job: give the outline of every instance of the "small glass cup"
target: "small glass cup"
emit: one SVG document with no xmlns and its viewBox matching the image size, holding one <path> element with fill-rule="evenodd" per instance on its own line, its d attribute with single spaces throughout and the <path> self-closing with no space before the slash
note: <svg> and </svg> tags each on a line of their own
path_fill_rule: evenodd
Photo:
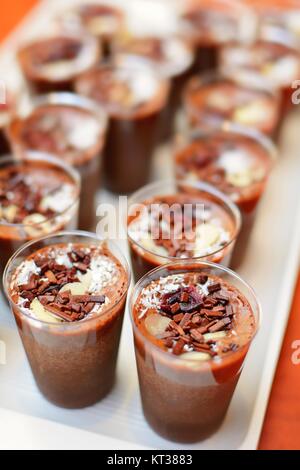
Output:
<svg viewBox="0 0 300 470">
<path fill-rule="evenodd" d="M 145 203 L 160 197 L 174 195 L 183 193 L 188 195 L 199 196 L 199 203 L 208 202 L 213 202 L 230 219 L 232 228 L 229 241 L 225 243 L 215 251 L 204 256 L 191 258 L 196 261 L 202 259 L 229 266 L 233 250 L 241 228 L 241 216 L 239 210 L 233 202 L 225 195 L 212 186 L 203 182 L 196 183 L 188 182 L 175 181 L 163 181 L 151 184 L 146 186 L 132 195 L 128 203 L 127 233 L 133 271 L 136 282 L 149 271 L 158 266 L 172 262 L 176 262 L 178 258 L 171 256 L 164 256 L 144 247 L 142 243 L 134 239 L 130 231 L 130 225 L 139 214 Z"/>
<path fill-rule="evenodd" d="M 135 287 L 130 298 L 130 308 L 141 397 L 144 414 L 150 426 L 163 437 L 174 441 L 191 443 L 207 438 L 219 428 L 225 416 L 240 376 L 247 353 L 259 327 L 261 315 L 261 308 L 253 289 L 235 273 L 227 268 L 209 262 L 189 261 L 182 260 L 153 270 L 143 277 Z M 221 357 L 216 362 L 212 359 L 204 361 L 188 361 L 163 350 L 146 338 L 137 326 L 134 313 L 137 300 L 142 290 L 152 282 L 166 276 L 176 274 L 185 274 L 190 272 L 217 276 L 241 292 L 249 303 L 255 320 L 253 333 L 248 343 L 236 350 Z"/>
<path fill-rule="evenodd" d="M 7 262 L 14 252 L 20 248 L 25 243 L 38 238 L 44 235 L 52 234 L 64 230 L 72 230 L 77 228 L 79 199 L 80 195 L 80 177 L 76 171 L 56 158 L 48 154 L 39 152 L 27 151 L 21 160 L 10 156 L 0 158 L 0 170 L 7 168 L 17 168 L 23 165 L 42 166 L 46 175 L 47 169 L 59 171 L 71 181 L 74 186 L 74 200 L 70 206 L 62 212 L 58 212 L 44 221 L 39 223 L 31 223 L 29 226 L 23 223 L 17 224 L 0 221 L 0 274 L 2 275 L 4 269 Z"/>
<path fill-rule="evenodd" d="M 94 230 L 96 225 L 96 194 L 99 189 L 101 180 L 102 160 L 102 156 L 106 138 L 108 120 L 106 115 L 97 105 L 87 98 L 71 93 L 52 93 L 47 95 L 41 95 L 32 100 L 27 107 L 25 113 L 21 114 L 12 121 L 8 129 L 8 133 L 14 150 L 19 154 L 26 150 L 48 151 L 49 144 L 47 139 L 37 139 L 33 142 L 27 143 L 24 134 L 24 129 L 28 129 L 36 113 L 40 113 L 43 118 L 46 116 L 43 110 L 48 108 L 54 112 L 60 113 L 63 108 L 69 111 L 82 112 L 85 116 L 89 115 L 96 120 L 99 127 L 99 134 L 95 141 L 91 146 L 84 149 L 74 149 L 73 152 L 61 150 L 59 141 L 51 148 L 51 152 L 64 161 L 77 169 L 80 175 L 82 182 L 82 188 L 81 192 L 78 227 L 83 230 Z M 51 135 L 52 130 L 48 130 L 48 134 Z"/>
<path fill-rule="evenodd" d="M 237 205 L 241 212 L 242 218 L 242 227 L 235 247 L 231 266 L 237 268 L 242 262 L 256 218 L 257 208 L 260 201 L 266 189 L 268 180 L 277 158 L 277 149 L 270 138 L 253 129 L 245 128 L 229 122 L 225 122 L 218 128 L 203 132 L 199 129 L 178 136 L 174 150 L 174 167 L 176 178 L 180 181 L 184 182 L 193 181 L 205 181 L 211 184 L 223 192 Z M 224 177 L 220 177 L 216 172 L 211 172 L 210 164 L 218 154 L 218 147 L 214 155 L 214 144 L 218 142 L 223 143 L 221 148 L 224 153 L 227 147 L 229 151 L 236 152 L 239 148 L 239 144 L 243 152 L 248 145 L 253 153 L 256 149 L 257 154 L 262 156 L 265 169 L 261 177 L 251 184 L 236 188 L 227 184 L 224 187 Z M 207 146 L 207 152 L 204 160 L 194 172 L 192 169 L 186 170 L 186 162 L 188 159 L 189 152 L 195 153 L 198 144 Z M 231 164 L 233 164 L 233 158 L 231 158 Z"/>
<path fill-rule="evenodd" d="M 202 130 L 207 129 L 219 128 L 224 122 L 229 121 L 239 125 L 255 129 L 271 137 L 276 137 L 278 128 L 280 107 L 280 98 L 279 93 L 266 87 L 264 82 L 260 80 L 252 84 L 242 79 L 235 77 L 228 77 L 223 73 L 208 73 L 201 76 L 194 76 L 187 84 L 184 91 L 184 107 L 187 120 L 189 125 L 193 127 L 201 127 Z M 215 102 L 210 99 L 215 92 Z"/>
<path fill-rule="evenodd" d="M 80 33 L 64 33 L 46 36 L 42 38 L 34 40 L 21 48 L 18 52 L 18 60 L 22 71 L 29 87 L 33 93 L 42 94 L 60 91 L 73 91 L 74 87 L 74 81 L 80 74 L 93 67 L 98 63 L 101 57 L 101 52 L 97 40 L 92 36 Z"/>
<path fill-rule="evenodd" d="M 104 169 L 106 186 L 115 193 L 128 194 L 138 189 L 149 181 L 151 168 L 152 157 L 158 143 L 158 136 L 161 113 L 166 104 L 169 91 L 169 82 L 147 66 L 139 61 L 135 61 L 132 67 L 113 65 L 107 65 L 99 67 L 81 76 L 76 83 L 76 91 L 94 100 L 106 111 L 110 118 L 104 156 Z M 110 82 L 114 78 L 115 74 L 119 75 L 128 74 L 132 82 L 139 78 L 138 93 L 144 92 L 149 86 L 149 79 L 157 85 L 157 90 L 151 94 L 151 98 L 144 98 L 139 105 L 133 104 L 128 106 L 122 102 L 122 96 L 119 102 L 107 99 L 107 90 L 104 94 L 103 89 L 109 88 Z M 143 86 L 146 79 L 147 85 Z"/>
<path fill-rule="evenodd" d="M 49 236 L 27 244 L 17 251 L 9 261 L 4 272 L 3 281 L 6 295 L 8 299 L 37 385 L 43 395 L 51 402 L 61 407 L 68 408 L 81 408 L 89 406 L 99 401 L 109 393 L 115 382 L 115 371 L 127 293 L 130 282 L 130 275 L 127 263 L 121 252 L 113 243 L 100 240 L 94 233 L 79 232 L 62 232 L 53 236 Z M 104 313 L 79 322 L 70 323 L 44 322 L 31 316 L 21 307 L 14 303 L 10 287 L 12 278 L 16 269 L 27 257 L 44 248 L 59 244 L 63 244 L 76 243 L 83 245 L 100 245 L 104 242 L 110 251 L 121 263 L 127 273 L 126 288 L 123 296 Z"/>
<path fill-rule="evenodd" d="M 165 142 L 170 139 L 173 134 L 177 116 L 177 112 L 181 104 L 181 97 L 183 89 L 187 81 L 190 76 L 194 61 L 194 49 L 189 41 L 178 35 L 169 35 L 165 37 L 153 36 L 135 36 L 125 32 L 124 37 L 121 35 L 114 41 L 114 61 L 119 62 L 129 63 L 136 57 L 143 59 L 155 70 L 159 71 L 162 76 L 168 78 L 171 82 L 169 98 L 167 105 L 162 113 L 159 133 L 161 141 Z"/>
<path fill-rule="evenodd" d="M 250 84 L 259 81 L 263 81 L 270 90 L 279 90 L 281 97 L 281 108 L 280 110 L 281 124 L 284 117 L 293 106 L 292 97 L 294 90 L 292 87 L 293 82 L 298 79 L 300 72 L 300 57 L 298 44 L 295 38 L 282 30 L 271 29 L 264 33 L 260 32 L 255 39 L 255 41 L 248 44 L 239 44 L 235 42 L 228 44 L 221 49 L 219 57 L 220 63 L 220 70 L 229 75 L 246 81 Z"/>
</svg>

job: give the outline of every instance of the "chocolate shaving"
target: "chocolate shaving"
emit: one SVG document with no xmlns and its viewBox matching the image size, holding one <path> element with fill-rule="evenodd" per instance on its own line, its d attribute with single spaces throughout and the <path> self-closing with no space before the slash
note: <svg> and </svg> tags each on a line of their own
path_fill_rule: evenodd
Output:
<svg viewBox="0 0 300 470">
<path fill-rule="evenodd" d="M 71 298 L 71 302 L 84 303 L 98 303 L 102 304 L 105 303 L 105 296 L 101 295 L 102 296 L 92 295 L 72 295 Z"/>
<path fill-rule="evenodd" d="M 180 355 L 182 352 L 185 345 L 185 343 L 183 339 L 181 337 L 176 343 L 174 346 L 172 351 L 174 355 Z"/>
<path fill-rule="evenodd" d="M 219 331 L 223 330 L 225 326 L 230 324 L 231 322 L 232 321 L 228 318 L 223 318 L 223 319 L 219 321 L 215 324 L 213 325 L 208 329 L 210 333 L 218 332 Z"/>
<path fill-rule="evenodd" d="M 200 343 L 204 341 L 204 339 L 202 333 L 197 329 L 193 329 L 189 331 L 191 336 L 195 341 Z"/>
<path fill-rule="evenodd" d="M 207 287 L 208 291 L 210 294 L 216 292 L 220 291 L 221 289 L 221 284 L 219 283 L 214 283 L 216 284 L 212 284 Z"/>
</svg>

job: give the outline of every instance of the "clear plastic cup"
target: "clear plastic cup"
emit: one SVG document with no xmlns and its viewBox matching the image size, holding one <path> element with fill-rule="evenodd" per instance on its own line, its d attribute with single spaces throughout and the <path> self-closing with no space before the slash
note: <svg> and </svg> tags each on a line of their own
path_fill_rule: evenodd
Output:
<svg viewBox="0 0 300 470">
<path fill-rule="evenodd" d="M 261 308 L 253 289 L 235 273 L 227 268 L 207 262 L 187 261 L 182 260 L 153 270 L 143 277 L 135 287 L 130 298 L 130 308 L 141 397 L 144 414 L 150 426 L 159 434 L 168 439 L 181 442 L 195 442 L 207 438 L 219 428 L 225 416 L 240 376 L 247 353 L 259 327 L 261 314 Z M 135 319 L 135 305 L 142 290 L 151 282 L 172 274 L 185 274 L 190 272 L 217 276 L 241 292 L 249 304 L 252 311 L 255 324 L 249 341 L 238 349 L 220 357 L 216 360 L 191 361 L 169 353 L 150 341 L 139 329 Z"/>
<path fill-rule="evenodd" d="M 224 122 L 229 121 L 239 125 L 255 129 L 271 137 L 276 136 L 279 121 L 280 101 L 280 97 L 279 93 L 265 86 L 264 82 L 258 79 L 256 84 L 251 84 L 241 78 L 233 77 L 227 77 L 225 73 L 208 73 L 202 75 L 194 76 L 187 84 L 184 91 L 184 107 L 187 120 L 189 125 L 193 127 L 200 127 L 201 130 L 208 129 L 219 128 Z M 215 92 L 215 101 L 211 100 Z"/>
<path fill-rule="evenodd" d="M 265 192 L 270 175 L 277 158 L 277 149 L 271 139 L 256 130 L 239 126 L 229 122 L 224 122 L 220 128 L 203 131 L 199 129 L 178 136 L 174 149 L 174 163 L 176 178 L 180 181 L 205 181 L 213 185 L 228 196 L 240 209 L 242 216 L 242 227 L 235 247 L 232 266 L 235 268 L 242 262 L 256 218 L 257 208 Z M 248 165 L 247 158 L 247 153 L 252 154 L 255 162 L 255 155 L 257 155 L 257 165 L 258 176 L 253 180 L 245 181 L 238 186 L 229 183 L 226 178 L 226 172 L 233 166 L 232 174 L 235 171 L 239 148 L 240 149 L 242 161 L 246 158 L 245 164 Z M 191 156 L 196 153 L 198 146 L 206 148 L 206 152 L 201 151 L 205 158 L 203 162 L 193 168 L 187 166 Z M 228 151 L 230 162 L 218 167 L 218 160 Z M 237 174 L 242 171 L 239 164 L 237 164 Z M 212 164 L 216 166 L 213 172 L 211 168 Z M 222 169 L 225 165 L 226 171 Z M 220 169 L 221 174 L 217 175 Z M 258 164 L 261 159 L 261 165 Z"/>
<path fill-rule="evenodd" d="M 214 70 L 218 69 L 220 48 L 229 42 L 235 40 L 241 42 L 249 40 L 253 35 L 256 28 L 256 19 L 254 13 L 247 7 L 245 3 L 234 0 L 203 0 L 201 1 L 191 1 L 182 3 L 180 24 L 182 34 L 192 42 L 196 49 L 196 58 L 194 68 L 195 73 L 203 71 Z"/>
<path fill-rule="evenodd" d="M 29 87 L 32 92 L 40 94 L 61 91 L 73 91 L 74 87 L 74 81 L 80 74 L 93 67 L 98 63 L 101 57 L 101 51 L 98 43 L 96 39 L 90 35 L 81 33 L 65 33 L 48 35 L 34 40 L 20 48 L 18 52 L 18 60 L 22 71 Z"/>
<path fill-rule="evenodd" d="M 110 118 L 104 156 L 104 168 L 106 185 L 112 192 L 125 194 L 133 192 L 148 182 L 150 178 L 152 157 L 159 140 L 158 132 L 162 111 L 166 104 L 169 92 L 169 81 L 161 76 L 157 71 L 144 64 L 142 60 L 136 60 L 131 66 L 113 65 L 105 65 L 84 74 L 76 81 L 76 92 L 94 100 L 106 111 Z M 129 94 L 134 96 L 133 103 L 126 103 L 123 92 L 119 93 L 119 87 L 125 84 L 130 86 Z M 108 94 L 113 83 L 117 85 L 113 98 Z"/>
<path fill-rule="evenodd" d="M 17 251 L 7 264 L 3 279 L 5 291 L 18 327 L 19 333 L 37 385 L 41 392 L 50 402 L 65 408 L 81 408 L 89 406 L 101 400 L 113 387 L 115 380 L 115 371 L 127 293 L 130 282 L 130 275 L 127 263 L 121 252 L 113 243 L 100 240 L 96 235 L 86 232 L 62 232 L 53 236 L 49 236 L 27 244 Z M 67 323 L 51 323 L 42 321 L 30 315 L 19 305 L 14 303 L 10 286 L 15 270 L 21 263 L 38 250 L 55 245 L 62 245 L 70 243 L 96 246 L 105 243 L 109 250 L 118 260 L 125 270 L 126 274 L 124 294 L 113 304 L 101 314 L 95 315 L 79 322 Z"/>
<path fill-rule="evenodd" d="M 79 228 L 83 230 L 94 230 L 96 225 L 96 194 L 100 187 L 102 166 L 102 158 L 106 137 L 108 120 L 105 112 L 89 99 L 72 93 L 51 93 L 47 95 L 42 95 L 32 99 L 24 109 L 11 123 L 8 130 L 13 149 L 19 154 L 26 150 L 49 151 L 50 147 L 52 153 L 62 160 L 76 168 L 80 174 L 82 185 L 79 214 Z M 44 122 L 49 108 L 49 117 L 52 113 L 62 117 L 64 110 L 69 113 L 69 120 L 72 116 L 72 112 L 79 118 L 81 112 L 83 119 L 91 118 L 98 127 L 98 134 L 93 130 L 94 139 L 89 146 L 76 147 L 73 143 L 66 148 L 62 147 L 60 139 L 54 134 L 58 131 L 50 127 L 47 138 L 45 131 L 37 130 L 37 138 L 28 142 L 25 136 L 31 126 L 33 133 L 39 120 Z M 79 140 L 81 141 L 85 138 L 84 133 Z M 66 115 L 63 122 L 67 121 Z M 62 137 L 67 139 L 67 135 Z M 50 142 L 52 138 L 54 143 Z"/>
<path fill-rule="evenodd" d="M 38 223 L 29 222 L 31 224 L 23 223 L 16 224 L 7 222 L 3 220 L 0 221 L 0 273 L 2 273 L 8 260 L 13 254 L 18 249 L 25 243 L 49 234 L 53 234 L 62 230 L 72 230 L 77 228 L 79 199 L 80 195 L 80 177 L 76 171 L 56 158 L 48 154 L 31 151 L 26 153 L 21 160 L 11 156 L 1 157 L 0 162 L 0 171 L 5 170 L 7 168 L 17 168 L 24 165 L 41 166 L 44 170 L 46 176 L 47 169 L 57 171 L 72 184 L 74 184 L 74 199 L 69 207 L 60 213 L 59 209 L 56 214 Z"/>
<path fill-rule="evenodd" d="M 279 90 L 281 97 L 281 106 L 280 113 L 281 121 L 289 110 L 293 107 L 292 96 L 294 90 L 291 85 L 298 79 L 300 71 L 300 57 L 298 43 L 295 37 L 284 31 L 273 29 L 263 32 L 259 32 L 254 41 L 248 44 L 240 44 L 234 41 L 228 44 L 221 49 L 219 57 L 220 63 L 220 70 L 225 72 L 229 75 L 248 81 L 248 83 L 255 83 L 259 80 L 264 82 L 266 87 L 272 90 Z"/>
<path fill-rule="evenodd" d="M 145 247 L 141 241 L 137 241 L 130 229 L 131 224 L 141 213 L 144 208 L 144 204 L 161 197 L 186 194 L 194 196 L 199 200 L 199 204 L 208 203 L 213 203 L 220 210 L 220 214 L 224 215 L 230 222 L 231 227 L 229 240 L 217 249 L 204 256 L 191 258 L 194 260 L 206 260 L 226 265 L 230 264 L 233 249 L 241 228 L 241 216 L 239 211 L 235 204 L 225 195 L 212 186 L 203 182 L 195 183 L 190 182 L 168 181 L 168 180 L 151 184 L 134 193 L 129 200 L 128 207 L 127 233 L 133 271 L 135 280 L 138 281 L 141 277 L 154 268 L 164 264 L 177 261 L 177 257 L 165 255 L 160 255 L 157 251 Z"/>
</svg>

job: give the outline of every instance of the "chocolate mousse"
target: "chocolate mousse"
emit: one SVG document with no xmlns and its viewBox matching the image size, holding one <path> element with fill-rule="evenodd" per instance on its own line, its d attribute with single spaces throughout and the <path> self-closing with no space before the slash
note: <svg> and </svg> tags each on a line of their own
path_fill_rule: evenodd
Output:
<svg viewBox="0 0 300 470">
<path fill-rule="evenodd" d="M 69 408 L 80 408 L 92 405 L 102 399 L 111 389 L 115 380 L 115 370 L 129 278 L 128 270 L 106 244 L 90 236 L 74 232 L 46 238 L 26 246 L 16 254 L 5 274 L 6 290 L 32 371 L 39 389 L 48 400 L 59 406 Z"/>
<path fill-rule="evenodd" d="M 148 181 L 150 172 L 152 155 L 156 146 L 158 138 L 158 126 L 160 122 L 161 112 L 165 105 L 168 97 L 169 87 L 168 81 L 160 77 L 149 67 L 135 64 L 134 68 L 115 65 L 100 67 L 83 75 L 76 83 L 77 92 L 90 98 L 103 107 L 110 117 L 110 121 L 105 149 L 104 168 L 107 187 L 115 193 L 129 193 L 140 187 Z"/>
<path fill-rule="evenodd" d="M 282 29 L 296 36 L 300 37 L 300 5 L 298 0 L 246 0 L 250 7 L 253 8 L 259 20 L 259 25 L 261 29 L 267 31 L 271 28 L 275 28 Z"/>
<path fill-rule="evenodd" d="M 137 285 L 131 299 L 131 305 L 137 365 L 143 409 L 146 418 L 151 427 L 165 438 L 181 442 L 195 442 L 206 438 L 218 429 L 224 418 L 240 375 L 245 357 L 258 326 L 259 307 L 251 290 L 232 272 L 210 263 L 176 263 L 153 271 Z"/>
<path fill-rule="evenodd" d="M 196 132 L 186 141 L 181 142 L 175 156 L 175 164 L 176 176 L 179 180 L 190 181 L 205 181 L 215 186 L 230 197 L 244 213 L 252 212 L 257 205 L 262 195 L 275 158 L 275 149 L 270 140 L 260 134 L 237 130 L 230 132 L 218 130 L 203 134 Z"/>
<path fill-rule="evenodd" d="M 240 228 L 240 219 L 238 210 L 227 198 L 210 186 L 205 184 L 193 185 L 180 185 L 176 188 L 166 182 L 150 185 L 134 195 L 129 202 L 128 221 L 128 238 L 132 264 L 134 274 L 136 281 L 152 269 L 176 259 L 202 259 L 224 264 L 229 264 L 233 247 Z"/>
<path fill-rule="evenodd" d="M 280 99 L 278 94 L 264 87 L 252 86 L 245 82 L 215 74 L 213 75 L 195 76 L 189 82 L 186 87 L 184 95 L 185 112 L 187 116 L 188 122 L 191 126 L 206 128 L 220 127 L 225 121 L 229 121 L 244 126 L 256 129 L 270 136 L 275 136 L 279 120 Z"/>
<path fill-rule="evenodd" d="M 281 91 L 282 95 L 282 114 L 293 106 L 291 97 L 294 90 L 291 87 L 292 83 L 299 78 L 300 72 L 300 56 L 297 44 L 292 40 L 283 36 L 281 38 L 274 34 L 274 38 L 260 38 L 255 42 L 246 46 L 235 43 L 230 44 L 223 48 L 220 53 L 220 64 L 221 70 L 230 71 L 230 74 L 237 77 L 241 77 L 248 80 L 248 83 L 263 79 L 266 85 L 271 89 L 277 89 Z"/>
<path fill-rule="evenodd" d="M 55 159 L 40 153 L 28 152 L 21 161 L 8 157 L 2 157 L 0 161 L 0 274 L 2 273 L 8 260 L 18 248 L 26 242 L 65 229 L 74 229 L 77 225 L 78 202 L 80 189 L 79 176 L 72 170 Z"/>
<path fill-rule="evenodd" d="M 237 205 L 242 212 L 243 220 L 242 228 L 235 251 L 234 267 L 240 264 L 244 254 L 255 218 L 255 210 L 264 193 L 270 173 L 276 157 L 276 149 L 268 138 L 256 132 L 245 131 L 237 130 L 227 131 L 218 130 L 203 134 L 196 132 L 187 143 L 183 141 L 175 155 L 175 170 L 177 179 L 181 181 L 205 181 L 211 184 L 230 197 Z"/>
<path fill-rule="evenodd" d="M 26 149 L 32 149 L 55 154 L 63 161 L 73 166 L 79 171 L 82 181 L 82 188 L 79 221 L 79 228 L 86 230 L 95 229 L 96 219 L 95 197 L 100 185 L 100 179 L 102 160 L 102 153 L 105 141 L 107 122 L 106 115 L 95 105 L 90 101 L 74 94 L 64 93 L 57 93 L 37 98 L 32 105 L 32 109 L 14 120 L 10 125 L 9 132 L 13 147 L 18 151 Z"/>
<path fill-rule="evenodd" d="M 148 36 L 132 36 L 129 34 L 119 37 L 114 46 L 114 50 L 115 60 L 121 60 L 125 63 L 134 63 L 134 56 L 146 59 L 152 67 L 160 72 L 163 76 L 171 79 L 171 89 L 168 104 L 162 115 L 162 121 L 160 125 L 160 131 L 161 139 L 164 141 L 170 138 L 173 132 L 176 118 L 176 113 L 181 103 L 181 96 L 183 88 L 190 74 L 194 59 L 194 52 L 190 43 L 179 36 L 152 37 Z"/>
<path fill-rule="evenodd" d="M 181 28 L 182 32 L 192 43 L 196 49 L 195 72 L 211 70 L 218 68 L 220 47 L 230 41 L 243 38 L 244 28 L 243 26 L 247 17 L 247 27 L 251 20 L 248 8 L 240 2 L 233 0 L 204 0 L 200 2 L 195 1 L 185 2 L 186 3 L 181 12 Z"/>
<path fill-rule="evenodd" d="M 46 93 L 56 91 L 73 91 L 74 81 L 78 75 L 95 66 L 100 59 L 100 50 L 97 42 L 93 37 L 86 35 L 61 34 L 56 36 L 47 37 L 35 40 L 21 48 L 18 53 L 18 60 L 28 84 L 33 92 L 40 93 Z"/>
</svg>

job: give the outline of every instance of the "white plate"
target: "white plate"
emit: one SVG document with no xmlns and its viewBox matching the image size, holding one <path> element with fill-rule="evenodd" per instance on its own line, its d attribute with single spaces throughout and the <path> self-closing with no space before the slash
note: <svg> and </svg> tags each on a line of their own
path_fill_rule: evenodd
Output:
<svg viewBox="0 0 300 470">
<path fill-rule="evenodd" d="M 181 449 L 254 449 L 257 445 L 287 321 L 299 262 L 300 246 L 300 189 L 299 185 L 300 163 L 298 152 L 297 122 L 300 115 L 294 114 L 287 123 L 278 163 L 273 173 L 264 198 L 260 206 L 256 225 L 240 273 L 256 290 L 262 303 L 264 314 L 260 332 L 252 348 L 226 418 L 220 430 L 208 440 L 193 446 L 181 446 Z M 117 383 L 113 391 L 104 401 L 88 409 L 76 411 L 63 410 L 49 404 L 40 394 L 35 385 L 12 317 L 6 305 L 1 303 L 0 340 L 6 343 L 7 365 L 0 365 L 0 422 L 7 425 L 0 427 L 0 448 L 29 448 L 136 449 L 140 448 L 175 449 L 180 447 L 157 436 L 146 424 L 141 411 L 131 333 L 128 314 L 124 324 L 119 359 Z M 51 2 L 42 2 L 3 46 L 0 52 L 0 70 L 7 73 L 1 78 L 18 84 L 19 76 L 12 57 L 12 50 L 26 35 L 38 32 L 46 27 L 46 21 L 62 2 L 51 0 Z M 156 173 L 165 176 L 170 170 L 168 155 L 164 150 L 156 161 Z M 108 194 L 101 194 L 102 200 L 112 200 Z M 125 251 L 127 245 L 122 242 Z"/>
</svg>

